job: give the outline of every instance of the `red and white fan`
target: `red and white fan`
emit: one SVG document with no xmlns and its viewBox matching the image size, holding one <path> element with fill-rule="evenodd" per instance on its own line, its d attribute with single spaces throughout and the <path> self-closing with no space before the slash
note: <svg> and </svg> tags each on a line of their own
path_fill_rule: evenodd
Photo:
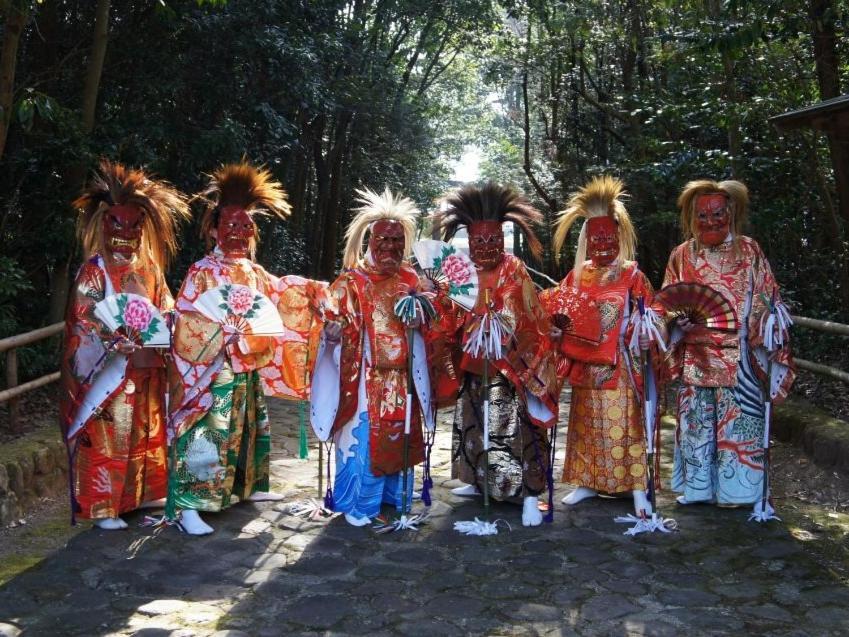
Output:
<svg viewBox="0 0 849 637">
<path fill-rule="evenodd" d="M 722 293 L 708 286 L 699 283 L 689 282 L 682 282 L 665 287 L 654 296 L 654 303 L 662 307 L 670 316 L 685 316 L 693 323 L 701 325 L 707 328 L 722 331 L 733 332 L 739 330 L 739 324 L 736 310 L 733 303 Z"/>
</svg>

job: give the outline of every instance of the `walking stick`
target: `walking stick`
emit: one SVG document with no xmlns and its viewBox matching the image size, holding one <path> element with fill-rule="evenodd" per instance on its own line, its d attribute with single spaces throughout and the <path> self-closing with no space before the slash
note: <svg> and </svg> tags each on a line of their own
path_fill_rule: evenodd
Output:
<svg viewBox="0 0 849 637">
<path fill-rule="evenodd" d="M 488 365 L 489 359 L 485 355 L 483 363 L 483 385 L 484 393 L 483 416 L 483 442 L 484 464 L 483 492 L 484 518 L 488 522 L 490 513 L 489 476 L 489 448 L 490 444 L 489 435 L 489 411 L 490 395 Z"/>
</svg>

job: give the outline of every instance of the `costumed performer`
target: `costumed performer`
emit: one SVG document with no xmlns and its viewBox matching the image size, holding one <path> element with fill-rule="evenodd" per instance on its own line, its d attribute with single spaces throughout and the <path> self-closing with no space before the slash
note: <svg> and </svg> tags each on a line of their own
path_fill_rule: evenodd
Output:
<svg viewBox="0 0 849 637">
<path fill-rule="evenodd" d="M 678 199 L 685 241 L 673 250 L 667 266 L 664 287 L 679 282 L 696 282 L 709 286 L 731 300 L 737 312 L 739 329 L 733 333 L 714 330 L 679 317 L 673 325 L 669 363 L 670 377 L 681 381 L 678 399 L 672 489 L 681 493 L 678 503 L 709 502 L 730 506 L 754 503 L 762 498 L 763 478 L 764 393 L 762 383 L 767 385 L 771 400 L 779 402 L 785 398 L 795 377 L 795 368 L 787 346 L 769 355 L 761 337 L 760 323 L 769 310 L 770 299 L 777 299 L 778 287 L 767 259 L 756 241 L 741 234 L 747 214 L 749 198 L 746 186 L 738 181 L 697 180 L 687 184 Z M 771 378 L 766 379 L 767 369 L 771 369 Z"/>
<path fill-rule="evenodd" d="M 559 255 L 570 229 L 578 219 L 584 219 L 579 237 L 574 266 L 558 287 L 545 291 L 541 296 L 543 304 L 553 315 L 557 326 L 558 297 L 567 297 L 576 291 L 594 304 L 599 312 L 590 319 L 599 322 L 591 332 L 601 340 L 597 343 L 566 333 L 561 336 L 560 348 L 568 362 L 564 370 L 572 387 L 566 451 L 562 481 L 577 487 L 561 500 L 570 506 L 603 492 L 610 494 L 632 492 L 636 515 L 652 515 L 651 504 L 646 494 L 648 483 L 643 405 L 644 380 L 639 358 L 629 347 L 634 326 L 631 317 L 638 312 L 638 299 L 642 298 L 647 307 L 652 301 L 652 286 L 634 259 L 637 238 L 634 228 L 622 199 L 625 195 L 623 182 L 603 175 L 595 178 L 572 195 L 566 209 L 561 212 L 555 227 L 554 252 Z M 649 338 L 642 336 L 638 345 L 644 351 L 649 348 Z M 576 326 L 579 319 L 574 316 L 564 319 Z"/>
<path fill-rule="evenodd" d="M 408 470 L 406 502 L 411 502 L 414 466 L 425 460 L 425 446 L 422 431 L 422 414 L 428 430 L 433 431 L 434 422 L 424 341 L 418 325 L 413 336 L 413 352 L 408 351 L 406 326 L 394 312 L 396 301 L 420 285 L 415 270 L 402 262 L 411 249 L 419 211 L 410 199 L 394 194 L 387 188 L 381 195 L 367 189 L 357 190 L 359 206 L 346 232 L 342 274 L 329 286 L 330 305 L 325 313 L 326 324 L 313 378 L 311 421 L 322 440 L 332 435 L 336 448 L 336 468 L 332 496 L 333 510 L 344 513 L 347 523 L 363 527 L 379 514 L 382 502 L 402 509 L 403 471 Z M 403 450 L 405 414 L 411 417 L 408 464 L 404 467 Z M 408 405 L 407 371 L 408 357 L 412 356 L 415 391 L 409 390 L 413 403 Z M 367 236 L 367 251 L 362 251 Z"/>
<path fill-rule="evenodd" d="M 283 219 L 291 211 L 284 190 L 268 171 L 245 163 L 224 165 L 213 173 L 209 185 L 198 197 L 205 205 L 200 221 L 200 232 L 210 252 L 191 266 L 177 298 L 172 367 L 170 371 L 169 480 L 166 517 L 192 536 L 213 532 L 198 512 L 217 512 L 229 506 L 234 495 L 241 501 L 279 500 L 283 497 L 270 491 L 270 428 L 264 395 L 269 394 L 289 398 L 305 397 L 305 362 L 312 314 L 317 310 L 304 299 L 320 300 L 322 284 L 297 277 L 274 277 L 253 260 L 259 235 L 255 219 L 262 214 Z M 283 325 L 268 331 L 251 327 L 270 300 Z M 222 316 L 213 320 L 202 296 L 210 290 Z"/>
<path fill-rule="evenodd" d="M 522 196 L 510 188 L 490 182 L 481 188 L 468 184 L 445 198 L 437 220 L 449 241 L 462 226 L 468 230 L 470 257 L 477 270 L 479 289 L 475 309 L 469 313 L 442 298 L 440 315 L 428 331 L 436 393 L 440 407 L 456 402 L 453 422 L 452 477 L 466 484 L 451 491 L 456 495 L 477 495 L 483 492 L 483 481 L 488 479 L 488 494 L 495 499 L 523 504 L 522 520 L 525 526 L 536 526 L 542 522 L 538 496 L 550 485 L 550 445 L 546 429 L 556 423 L 557 399 L 552 392 L 557 385 L 556 360 L 548 339 L 548 319 L 538 300 L 536 289 L 522 261 L 512 254 L 505 254 L 503 224 L 512 221 L 516 232 L 522 231 L 531 253 L 538 257 L 542 247 L 531 226 L 542 221 L 542 215 Z M 510 324 L 511 333 L 501 358 L 491 361 L 488 388 L 483 385 L 484 358 L 463 351 L 477 318 L 490 311 L 499 312 Z M 489 474 L 485 475 L 482 408 L 487 391 L 490 397 L 489 418 L 490 443 Z"/>
<path fill-rule="evenodd" d="M 178 221 L 188 218 L 186 199 L 166 182 L 155 180 L 142 171 L 102 159 L 97 175 L 73 205 L 80 210 L 77 233 L 86 259 L 76 277 L 67 308 L 61 369 L 60 419 L 69 452 L 69 474 L 72 515 L 92 520 L 101 529 L 122 529 L 128 526 L 119 515 L 141 507 L 161 505 L 167 489 L 165 413 L 166 371 L 162 349 L 139 347 L 139 342 L 127 337 L 147 329 L 155 317 L 152 310 L 144 299 L 124 297 L 123 314 L 128 328 L 113 332 L 95 314 L 96 303 L 125 292 L 143 297 L 159 311 L 169 311 L 174 303 L 162 273 L 177 249 L 176 234 Z"/>
</svg>

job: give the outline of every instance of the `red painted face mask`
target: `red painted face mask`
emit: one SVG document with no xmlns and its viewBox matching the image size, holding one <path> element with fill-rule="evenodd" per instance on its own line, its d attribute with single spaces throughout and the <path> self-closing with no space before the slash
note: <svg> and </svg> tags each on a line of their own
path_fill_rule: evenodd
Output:
<svg viewBox="0 0 849 637">
<path fill-rule="evenodd" d="M 609 265 L 616 259 L 619 253 L 618 225 L 610 216 L 604 216 L 587 219 L 587 255 L 595 266 Z"/>
<path fill-rule="evenodd" d="M 496 221 L 482 221 L 471 224 L 468 229 L 470 257 L 474 264 L 484 270 L 491 270 L 498 266 L 504 257 L 504 236 L 501 224 Z"/>
<path fill-rule="evenodd" d="M 696 222 L 699 243 L 708 246 L 717 246 L 724 242 L 730 231 L 730 213 L 726 196 L 719 193 L 698 195 L 695 203 L 696 213 Z"/>
<path fill-rule="evenodd" d="M 243 258 L 248 256 L 251 240 L 255 235 L 255 225 L 251 217 L 243 207 L 236 205 L 222 207 L 219 214 L 218 224 L 216 228 L 218 245 L 225 256 L 233 258 Z"/>
<path fill-rule="evenodd" d="M 138 251 L 142 236 L 142 225 L 144 218 L 144 212 L 136 206 L 130 205 L 115 205 L 108 209 L 103 218 L 103 228 L 106 248 L 110 253 L 129 260 Z"/>
<path fill-rule="evenodd" d="M 378 220 L 372 225 L 368 243 L 368 249 L 372 259 L 374 268 L 381 274 L 393 274 L 397 272 L 403 259 L 405 244 L 405 236 L 403 227 L 399 222 L 390 220 Z"/>
</svg>

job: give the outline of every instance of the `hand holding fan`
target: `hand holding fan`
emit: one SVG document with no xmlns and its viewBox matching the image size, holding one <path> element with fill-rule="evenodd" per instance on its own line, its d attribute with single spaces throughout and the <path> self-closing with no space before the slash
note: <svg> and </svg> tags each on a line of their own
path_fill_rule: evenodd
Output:
<svg viewBox="0 0 849 637">
<path fill-rule="evenodd" d="M 420 240 L 413 245 L 412 250 L 420 268 L 426 277 L 430 280 L 452 300 L 460 306 L 469 311 L 474 308 L 479 291 L 477 272 L 474 265 L 468 255 L 460 251 L 454 246 L 442 241 L 434 240 Z"/>
<path fill-rule="evenodd" d="M 95 316 L 114 332 L 120 330 L 131 340 L 144 347 L 168 347 L 170 343 L 170 334 L 165 319 L 160 311 L 144 296 L 132 293 L 120 293 L 108 296 L 96 304 L 94 310 Z"/>
<path fill-rule="evenodd" d="M 193 304 L 197 311 L 220 325 L 227 331 L 232 331 L 240 335 L 269 336 L 283 335 L 284 331 L 282 320 L 275 306 L 268 297 L 245 285 L 233 284 L 225 284 L 210 289 L 203 293 Z"/>
<path fill-rule="evenodd" d="M 567 336 L 592 344 L 598 344 L 601 340 L 601 315 L 597 304 L 593 298 L 587 293 L 569 285 L 554 289 L 549 296 L 548 306 L 551 311 L 554 323 Z"/>
<path fill-rule="evenodd" d="M 739 324 L 736 310 L 732 302 L 720 292 L 708 286 L 692 282 L 683 282 L 664 287 L 654 298 L 654 302 L 660 305 L 670 314 L 674 316 L 685 316 L 692 322 L 714 330 L 733 332 L 739 330 Z"/>
</svg>

